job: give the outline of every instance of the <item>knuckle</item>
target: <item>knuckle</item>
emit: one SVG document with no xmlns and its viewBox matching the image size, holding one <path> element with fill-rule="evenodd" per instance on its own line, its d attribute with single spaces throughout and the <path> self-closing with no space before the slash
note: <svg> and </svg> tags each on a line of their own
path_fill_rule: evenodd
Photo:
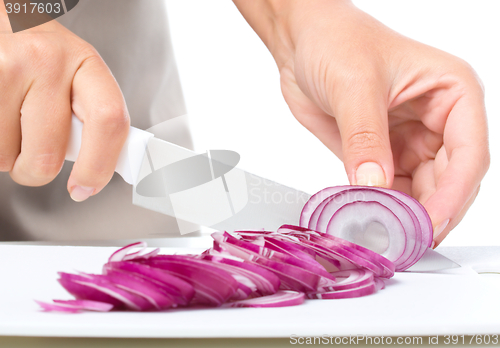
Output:
<svg viewBox="0 0 500 348">
<path fill-rule="evenodd" d="M 450 68 L 458 84 L 464 88 L 464 90 L 468 90 L 472 88 L 477 91 L 480 91 L 484 97 L 484 85 L 480 78 L 472 66 L 466 61 L 460 58 L 455 57 L 455 61 L 450 64 Z"/>
<path fill-rule="evenodd" d="M 79 47 L 81 56 L 86 58 L 84 59 L 87 60 L 102 60 L 102 59 L 98 51 L 95 47 L 90 44 L 86 42 L 82 42 L 80 46 Z"/>
<path fill-rule="evenodd" d="M 93 117 L 91 118 L 91 122 L 96 126 L 107 134 L 114 135 L 118 135 L 126 132 L 130 125 L 130 121 L 126 107 L 123 103 L 116 103 L 110 102 L 109 103 L 98 105 L 100 106 L 94 108 L 92 112 Z"/>
<path fill-rule="evenodd" d="M 30 162 L 30 171 L 29 175 L 34 179 L 34 181 L 40 184 L 44 184 L 48 183 L 54 179 L 59 173 L 62 167 L 64 159 L 60 156 L 55 154 L 42 154 L 34 157 Z"/>
<path fill-rule="evenodd" d="M 19 80 L 22 73 L 41 74 L 55 74 L 61 71 L 64 63 L 66 51 L 64 44 L 49 35 L 28 35 L 22 41 L 5 45 L 0 51 L 0 78 L 4 81 L 8 82 L 14 79 Z"/>
<path fill-rule="evenodd" d="M 457 69 L 464 74 L 465 74 L 473 76 L 476 74 L 475 71 L 471 65 L 466 61 L 460 58 L 457 58 Z"/>
<path fill-rule="evenodd" d="M 475 85 L 475 87 L 479 87 L 482 90 L 484 90 L 484 86 L 481 80 L 475 70 L 468 63 L 464 61 L 463 65 L 460 72 L 463 77 L 465 81 L 472 85 Z"/>
<path fill-rule="evenodd" d="M 23 70 L 23 66 L 21 60 L 17 59 L 13 59 L 7 54 L 0 54 L 0 80 L 3 84 L 7 84 L 18 79 L 20 75 Z"/>
<path fill-rule="evenodd" d="M 346 140 L 346 144 L 349 152 L 361 156 L 367 153 L 372 149 L 381 147 L 384 143 L 381 137 L 377 132 L 370 130 L 363 129 L 352 132 Z"/>
<path fill-rule="evenodd" d="M 29 45 L 27 54 L 31 61 L 36 62 L 38 68 L 42 67 L 51 68 L 60 66 L 61 61 L 64 54 L 62 47 L 51 40 L 43 36 L 39 36 L 36 40 L 32 40 Z"/>
</svg>

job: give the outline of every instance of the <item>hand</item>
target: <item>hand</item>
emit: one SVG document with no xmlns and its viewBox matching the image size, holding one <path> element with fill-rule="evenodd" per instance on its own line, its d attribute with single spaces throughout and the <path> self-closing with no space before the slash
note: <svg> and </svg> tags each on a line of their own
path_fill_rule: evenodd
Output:
<svg viewBox="0 0 500 348">
<path fill-rule="evenodd" d="M 242 2 L 237 5 L 271 50 L 280 70 L 283 95 L 295 117 L 343 161 L 351 184 L 391 187 L 411 195 L 423 203 L 433 221 L 435 246 L 439 244 L 454 226 L 458 224 L 476 197 L 480 183 L 489 166 L 488 134 L 482 85 L 472 68 L 465 62 L 451 55 L 407 38 L 389 29 L 345 0 L 329 1 L 270 1 L 259 9 L 262 18 L 275 18 L 272 25 L 251 16 L 252 8 Z"/>
<path fill-rule="evenodd" d="M 81 151 L 70 176 L 67 186 L 72 198 L 77 201 L 82 201 L 102 190 L 112 177 L 121 148 L 127 137 L 129 126 L 129 117 L 122 94 L 111 73 L 96 51 L 88 44 L 54 21 L 12 35 L 3 1 L 0 2 L 0 133 L 0 171 L 9 172 L 13 180 L 22 185 L 37 186 L 47 184 L 57 176 L 63 165 L 70 131 L 72 109 L 84 124 Z"/>
</svg>

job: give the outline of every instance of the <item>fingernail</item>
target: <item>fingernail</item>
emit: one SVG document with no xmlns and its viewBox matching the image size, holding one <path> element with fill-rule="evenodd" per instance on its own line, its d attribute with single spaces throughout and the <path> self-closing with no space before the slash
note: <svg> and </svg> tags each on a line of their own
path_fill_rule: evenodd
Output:
<svg viewBox="0 0 500 348">
<path fill-rule="evenodd" d="M 81 202 L 86 200 L 87 199 L 94 193 L 95 189 L 93 188 L 81 186 L 74 186 L 70 193 L 71 198 L 75 201 L 77 202 Z"/>
<path fill-rule="evenodd" d="M 380 165 L 374 162 L 367 162 L 362 164 L 357 168 L 356 173 L 356 185 L 369 186 L 382 186 L 386 185 L 385 173 Z"/>
<path fill-rule="evenodd" d="M 436 239 L 445 229 L 449 223 L 450 221 L 450 219 L 447 219 L 440 224 L 435 227 L 434 232 L 434 239 Z"/>
<path fill-rule="evenodd" d="M 431 249 L 435 249 L 434 248 L 436 244 L 436 243 L 437 242 L 433 241 L 432 240 Z"/>
</svg>

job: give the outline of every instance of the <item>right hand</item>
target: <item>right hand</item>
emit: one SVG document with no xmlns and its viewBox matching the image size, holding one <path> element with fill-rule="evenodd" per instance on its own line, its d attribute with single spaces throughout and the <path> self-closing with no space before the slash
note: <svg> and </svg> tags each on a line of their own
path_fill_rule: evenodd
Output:
<svg viewBox="0 0 500 348">
<path fill-rule="evenodd" d="M 68 181 L 67 188 L 74 201 L 82 201 L 102 190 L 112 177 L 120 151 L 127 137 L 130 121 L 125 102 L 119 87 L 111 72 L 94 48 L 58 23 L 54 21 L 14 34 L 11 31 L 3 0 L 0 1 L 0 171 L 9 173 L 14 181 L 24 186 L 40 186 L 51 182 L 59 173 L 63 165 L 71 127 L 72 110 L 84 124 L 81 149 Z"/>
</svg>

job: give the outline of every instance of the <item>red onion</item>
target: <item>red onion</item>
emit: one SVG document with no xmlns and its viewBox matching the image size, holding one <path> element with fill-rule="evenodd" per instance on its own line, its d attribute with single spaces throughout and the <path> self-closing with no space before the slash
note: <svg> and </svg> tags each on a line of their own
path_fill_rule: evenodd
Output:
<svg viewBox="0 0 500 348">
<path fill-rule="evenodd" d="M 400 192 L 381 188 L 367 187 L 340 186 L 324 189 L 311 197 L 304 207 L 300 219 L 300 225 L 309 229 L 333 235 L 375 251 L 395 263 L 395 271 L 401 271 L 408 268 L 420 259 L 425 251 L 432 244 L 432 225 L 429 217 L 423 206 L 415 199 Z"/>
<path fill-rule="evenodd" d="M 319 192 L 308 201 L 301 214 L 300 226 L 284 225 L 276 231 L 259 231 L 215 232 L 213 247 L 198 255 L 159 255 L 159 248 L 148 252 L 143 242 L 134 243 L 119 249 L 112 254 L 103 268 L 103 274 L 78 274 L 60 273 L 59 283 L 77 300 L 56 300 L 52 303 L 37 302 L 44 310 L 74 313 L 86 310 L 102 311 L 117 310 L 154 311 L 196 305 L 232 307 L 275 307 L 301 304 L 306 299 L 340 299 L 369 295 L 386 287 L 383 278 L 391 278 L 395 271 L 407 269 L 420 258 L 432 241 L 432 226 L 425 210 L 416 200 L 399 192 L 377 188 L 344 186 L 329 188 Z"/>
<path fill-rule="evenodd" d="M 226 233 L 214 233 L 214 247 L 199 255 L 159 255 L 156 249 L 152 252 L 144 253 L 146 245 L 142 243 L 135 243 L 120 249 L 110 257 L 110 261 L 104 265 L 102 275 L 80 273 L 76 274 L 60 273 L 59 283 L 78 299 L 51 303 L 37 302 L 45 310 L 75 313 L 84 310 L 108 311 L 112 309 L 141 311 L 164 310 L 169 308 L 196 305 L 235 307 L 275 307 L 301 304 L 305 298 L 347 298 L 371 294 L 384 285 L 374 274 L 385 276 L 384 267 L 391 269 L 391 263 L 379 255 L 375 257 L 363 248 L 348 250 L 350 243 L 341 244 L 336 238 L 295 226 L 285 225 L 276 232 L 248 231 L 233 235 Z M 321 259 L 338 271 L 331 273 L 316 259 Z M 337 265 L 348 266 L 353 269 L 339 271 Z"/>
</svg>

